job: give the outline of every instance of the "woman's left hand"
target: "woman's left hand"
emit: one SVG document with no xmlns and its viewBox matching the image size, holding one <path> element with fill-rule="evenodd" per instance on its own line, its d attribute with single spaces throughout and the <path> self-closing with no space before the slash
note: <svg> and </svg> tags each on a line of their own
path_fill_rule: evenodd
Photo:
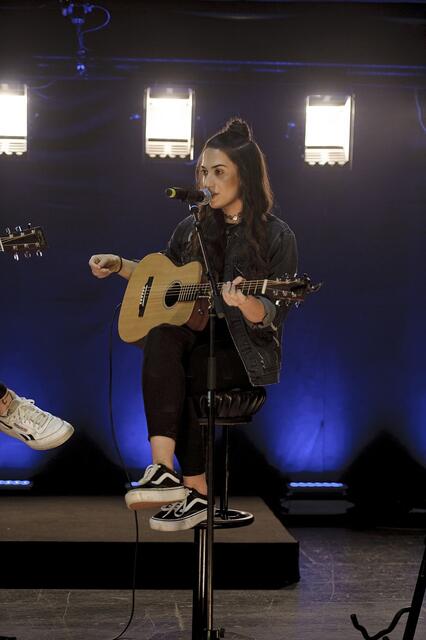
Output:
<svg viewBox="0 0 426 640">
<path fill-rule="evenodd" d="M 225 302 L 230 306 L 240 307 L 244 305 L 248 300 L 248 296 L 245 296 L 240 289 L 237 289 L 237 285 L 243 283 L 245 278 L 239 276 L 231 282 L 227 282 L 223 284 L 222 291 L 222 295 Z"/>
</svg>

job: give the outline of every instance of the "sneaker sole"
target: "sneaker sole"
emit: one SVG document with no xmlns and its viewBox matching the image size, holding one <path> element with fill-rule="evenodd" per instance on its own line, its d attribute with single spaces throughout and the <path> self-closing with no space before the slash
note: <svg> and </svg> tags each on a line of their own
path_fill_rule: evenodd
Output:
<svg viewBox="0 0 426 640">
<path fill-rule="evenodd" d="M 194 527 L 207 519 L 207 508 L 206 510 L 193 515 L 178 521 L 158 519 L 151 517 L 149 521 L 151 529 L 159 531 L 170 532 L 187 530 Z"/>
<path fill-rule="evenodd" d="M 40 440 L 28 441 L 24 440 L 25 444 L 31 448 L 35 450 L 47 450 L 55 448 L 65 443 L 74 433 L 74 429 L 71 425 L 67 424 L 67 425 L 54 434 L 45 438 Z"/>
<path fill-rule="evenodd" d="M 156 508 L 174 502 L 179 502 L 185 499 L 187 494 L 187 491 L 185 487 L 175 487 L 177 488 L 137 490 L 139 489 L 132 490 L 125 495 L 125 501 L 128 508 L 132 510 Z"/>
</svg>

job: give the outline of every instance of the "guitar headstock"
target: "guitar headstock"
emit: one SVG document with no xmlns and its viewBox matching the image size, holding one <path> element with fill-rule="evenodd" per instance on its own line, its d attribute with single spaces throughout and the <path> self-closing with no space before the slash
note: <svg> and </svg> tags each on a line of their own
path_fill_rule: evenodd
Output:
<svg viewBox="0 0 426 640">
<path fill-rule="evenodd" d="M 268 281 L 267 291 L 275 298 L 277 304 L 283 302 L 288 306 L 294 303 L 297 305 L 301 303 L 308 294 L 316 292 L 321 288 L 322 283 L 313 284 L 307 273 L 302 276 L 292 278 L 286 275 L 286 276 L 280 279 L 272 281 Z"/>
<path fill-rule="evenodd" d="M 19 226 L 12 232 L 9 228 L 5 229 L 6 235 L 0 237 L 0 252 L 12 252 L 15 260 L 19 260 L 21 252 L 25 258 L 29 258 L 33 253 L 39 257 L 43 255 L 43 250 L 48 246 L 43 231 L 41 227 L 33 227 L 29 224 L 23 229 Z"/>
</svg>

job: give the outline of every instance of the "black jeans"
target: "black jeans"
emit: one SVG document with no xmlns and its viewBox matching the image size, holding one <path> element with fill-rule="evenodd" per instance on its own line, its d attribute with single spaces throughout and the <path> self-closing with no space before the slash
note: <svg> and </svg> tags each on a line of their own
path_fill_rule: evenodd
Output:
<svg viewBox="0 0 426 640">
<path fill-rule="evenodd" d="M 159 435 L 170 437 L 176 441 L 176 455 L 184 476 L 200 475 L 205 469 L 203 437 L 191 399 L 191 395 L 206 392 L 209 326 L 202 332 L 194 332 L 186 326 L 178 326 L 163 324 L 151 330 L 145 340 L 142 385 L 149 438 Z M 251 386 L 243 364 L 235 348 L 224 321 L 217 321 L 216 357 L 217 361 L 217 390 L 224 390 L 234 388 L 250 388 Z"/>
</svg>

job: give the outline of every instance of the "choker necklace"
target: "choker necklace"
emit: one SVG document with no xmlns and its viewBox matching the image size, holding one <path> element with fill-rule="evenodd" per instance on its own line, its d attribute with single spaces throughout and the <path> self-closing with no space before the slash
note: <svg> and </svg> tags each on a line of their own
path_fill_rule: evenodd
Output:
<svg viewBox="0 0 426 640">
<path fill-rule="evenodd" d="M 230 223 L 235 223 L 240 222 L 241 218 L 241 214 L 238 214 L 230 216 L 225 214 L 224 215 L 224 216 L 227 222 Z"/>
</svg>

